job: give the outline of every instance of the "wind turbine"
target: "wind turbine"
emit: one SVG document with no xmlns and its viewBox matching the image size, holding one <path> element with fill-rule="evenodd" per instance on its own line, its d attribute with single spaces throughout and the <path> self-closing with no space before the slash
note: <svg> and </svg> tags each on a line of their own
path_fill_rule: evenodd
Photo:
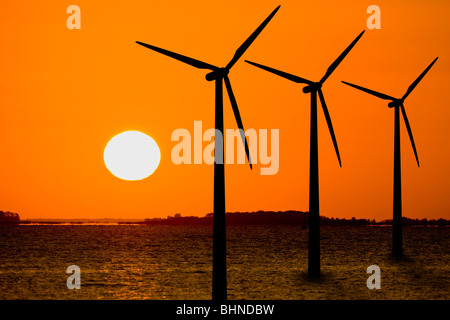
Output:
<svg viewBox="0 0 450 320">
<path fill-rule="evenodd" d="M 310 174 L 309 197 L 309 240 L 308 263 L 308 273 L 310 277 L 316 277 L 320 276 L 320 238 L 319 215 L 319 189 L 318 166 L 318 144 L 317 121 L 317 94 L 318 94 L 328 126 L 337 156 L 340 165 L 341 167 L 341 161 L 338 147 L 329 113 L 325 101 L 323 93 L 321 88 L 324 83 L 354 46 L 365 32 L 363 30 L 357 37 L 331 65 L 330 65 L 325 74 L 319 82 L 315 82 L 278 70 L 253 62 L 245 60 L 248 63 L 294 82 L 308 85 L 302 89 L 305 94 L 311 93 L 311 116 L 310 139 Z"/>
<path fill-rule="evenodd" d="M 409 122 L 404 106 L 404 101 L 414 89 L 434 64 L 438 58 L 436 58 L 431 63 L 409 87 L 402 98 L 398 99 L 382 93 L 343 81 L 343 83 L 382 99 L 391 101 L 388 105 L 389 108 L 394 108 L 395 112 L 394 127 L 394 172 L 393 217 L 393 256 L 400 256 L 403 254 L 402 235 L 402 206 L 401 183 L 401 163 L 400 140 L 400 110 L 401 110 L 415 156 L 417 165 L 420 166 L 411 128 Z"/>
<path fill-rule="evenodd" d="M 154 46 L 137 41 L 140 45 L 185 63 L 197 68 L 211 70 L 206 76 L 206 81 L 215 81 L 215 129 L 220 131 L 223 138 L 223 81 L 225 85 L 241 136 L 250 168 L 252 168 L 252 163 L 250 158 L 248 146 L 240 114 L 228 75 L 229 71 L 245 52 L 281 7 L 279 5 L 262 23 L 237 50 L 231 60 L 226 66 L 222 68 Z M 212 301 L 225 301 L 227 297 L 226 264 L 226 238 L 225 203 L 225 192 L 224 163 L 223 159 L 224 151 L 223 139 L 215 139 L 214 183 L 214 205 L 213 228 L 213 265 L 212 288 Z"/>
</svg>

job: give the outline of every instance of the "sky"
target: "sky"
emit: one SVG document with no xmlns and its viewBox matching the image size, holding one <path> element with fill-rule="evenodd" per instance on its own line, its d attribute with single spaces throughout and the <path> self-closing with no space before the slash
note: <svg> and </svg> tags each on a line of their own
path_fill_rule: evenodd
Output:
<svg viewBox="0 0 450 320">
<path fill-rule="evenodd" d="M 341 81 L 352 82 L 399 98 L 435 57 L 440 58 L 405 102 L 420 162 L 417 166 L 404 123 L 401 124 L 403 215 L 410 218 L 450 218 L 450 144 L 448 82 L 450 78 L 450 26 L 446 22 L 450 3 L 443 0 L 369 1 L 179 1 L 66 1 L 31 3 L 3 0 L 0 4 L 0 209 L 19 213 L 22 219 L 45 218 L 142 218 L 164 217 L 175 214 L 203 216 L 213 210 L 213 166 L 206 164 L 174 164 L 170 152 L 179 143 L 170 139 L 176 129 L 186 129 L 193 134 L 195 121 L 202 121 L 203 131 L 214 127 L 214 83 L 205 81 L 207 71 L 197 69 L 137 45 L 134 41 L 141 41 L 219 66 L 225 66 L 238 48 L 277 5 L 281 9 L 229 73 L 245 129 L 279 129 L 279 169 L 275 175 L 260 175 L 262 164 L 256 163 L 250 171 L 248 164 L 226 164 L 226 211 L 291 210 L 308 211 L 310 98 L 302 92 L 302 86 L 260 70 L 244 62 L 250 60 L 315 81 L 320 80 L 328 67 L 362 30 L 364 35 L 322 87 L 333 124 L 342 160 L 342 168 L 338 163 L 322 109 L 318 111 L 320 214 L 330 217 L 347 218 L 353 217 L 380 220 L 392 218 L 393 178 L 394 110 L 387 107 L 387 102 L 343 85 Z M 105 166 L 103 153 L 107 143 L 119 133 L 132 130 L 152 136 L 161 150 L 161 163 L 152 175 L 140 181 L 126 181 L 113 176 Z M 68 29 L 66 8 L 75 4 L 80 8 L 81 29 Z M 381 29 L 369 29 L 367 7 L 377 4 L 381 11 Z M 237 129 L 228 98 L 224 95 L 224 128 Z"/>
</svg>

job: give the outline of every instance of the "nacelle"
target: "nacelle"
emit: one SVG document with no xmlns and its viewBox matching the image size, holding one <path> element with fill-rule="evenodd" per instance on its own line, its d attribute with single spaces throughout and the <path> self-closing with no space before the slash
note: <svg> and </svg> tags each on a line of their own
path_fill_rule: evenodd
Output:
<svg viewBox="0 0 450 320">
<path fill-rule="evenodd" d="M 390 108 L 394 108 L 401 105 L 404 102 L 400 99 L 396 99 L 398 100 L 395 100 L 389 103 L 388 106 Z"/>
<path fill-rule="evenodd" d="M 205 77 L 207 81 L 213 81 L 218 79 L 223 78 L 228 74 L 229 70 L 225 68 L 221 68 L 216 70 L 215 70 L 207 74 Z"/>
<path fill-rule="evenodd" d="M 314 91 L 318 91 L 322 86 L 322 84 L 318 82 L 319 83 L 314 83 L 303 88 L 302 90 L 306 95 L 306 93 L 310 93 Z"/>
</svg>

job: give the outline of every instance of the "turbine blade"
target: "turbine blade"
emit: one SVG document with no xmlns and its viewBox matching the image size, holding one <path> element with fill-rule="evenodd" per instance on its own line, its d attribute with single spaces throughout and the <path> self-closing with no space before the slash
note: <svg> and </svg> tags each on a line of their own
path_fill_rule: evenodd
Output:
<svg viewBox="0 0 450 320">
<path fill-rule="evenodd" d="M 235 54 L 231 60 L 226 67 L 226 69 L 231 69 L 231 68 L 239 59 L 242 56 L 252 43 L 266 26 L 280 8 L 280 4 L 263 22 L 250 36 L 237 50 Z"/>
<path fill-rule="evenodd" d="M 337 143 L 332 124 L 330 115 L 329 114 L 328 109 L 325 102 L 324 96 L 321 89 L 320 90 L 319 88 L 318 93 L 321 103 L 323 110 L 328 126 L 330 133 L 334 146 L 337 156 L 340 166 L 342 167 L 340 155 Z"/>
<path fill-rule="evenodd" d="M 138 43 L 138 44 L 145 47 L 160 53 L 175 59 L 190 65 L 200 69 L 205 69 L 216 70 L 219 68 L 217 67 L 212 65 L 183 55 L 163 49 L 158 47 L 137 41 L 135 42 Z"/>
<path fill-rule="evenodd" d="M 326 80 L 333 72 L 338 66 L 350 51 L 362 36 L 364 34 L 365 30 L 364 29 L 357 37 L 344 51 L 330 66 L 327 70 L 326 73 L 320 81 L 323 84 Z"/>
<path fill-rule="evenodd" d="M 281 71 L 275 69 L 256 63 L 246 60 L 245 61 L 245 62 L 272 73 L 297 83 L 313 84 L 313 82 L 308 80 L 291 74 Z"/>
<path fill-rule="evenodd" d="M 385 94 L 360 86 L 343 81 L 342 82 L 347 85 L 348 85 L 357 89 L 365 92 L 385 100 L 396 100 L 395 98 Z"/>
<path fill-rule="evenodd" d="M 431 63 L 422 73 L 409 87 L 407 91 L 403 97 L 402 100 L 406 99 L 406 98 L 414 89 L 426 74 L 431 68 L 434 64 L 438 58 L 438 57 L 431 62 Z"/>
<path fill-rule="evenodd" d="M 415 145 L 411 128 L 407 117 L 405 109 L 403 104 L 400 105 L 401 109 L 405 123 L 409 136 L 412 146 L 415 156 L 418 166 L 420 167 L 419 161 Z"/>
<path fill-rule="evenodd" d="M 225 84 L 229 97 L 231 104 L 235 117 L 237 124 L 239 130 L 240 128 L 240 133 L 244 146 L 247 158 L 249 162 L 250 168 L 251 170 L 252 168 L 252 164 L 250 156 L 248 144 L 246 138 L 244 129 L 240 114 L 234 94 L 232 90 L 231 84 L 229 79 L 227 75 L 224 78 Z"/>
</svg>

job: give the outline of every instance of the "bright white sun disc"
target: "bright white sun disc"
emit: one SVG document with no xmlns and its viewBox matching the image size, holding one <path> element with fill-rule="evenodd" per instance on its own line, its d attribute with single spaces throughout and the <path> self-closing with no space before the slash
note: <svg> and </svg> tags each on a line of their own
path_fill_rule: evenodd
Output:
<svg viewBox="0 0 450 320">
<path fill-rule="evenodd" d="M 149 136 L 139 131 L 127 131 L 113 137 L 106 146 L 104 152 L 104 162 L 109 171 L 115 176 L 121 179 L 130 181 L 141 180 L 151 175 L 157 168 L 160 162 L 161 154 L 158 146 L 154 140 Z"/>
</svg>

